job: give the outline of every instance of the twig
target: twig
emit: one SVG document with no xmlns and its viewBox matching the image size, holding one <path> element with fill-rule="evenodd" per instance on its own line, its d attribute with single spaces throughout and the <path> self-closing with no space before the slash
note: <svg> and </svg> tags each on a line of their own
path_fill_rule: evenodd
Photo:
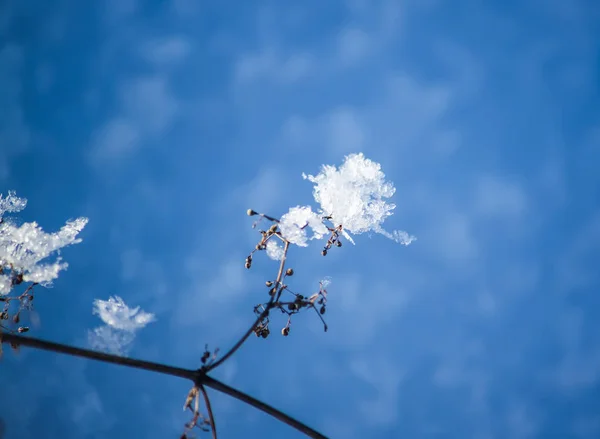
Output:
<svg viewBox="0 0 600 439">
<path fill-rule="evenodd" d="M 269 311 L 273 308 L 276 301 L 275 295 L 273 295 L 262 313 L 258 316 L 253 324 L 231 349 L 217 361 L 203 369 L 207 372 L 219 366 L 235 353 L 249 337 L 260 322 L 268 315 Z M 281 284 L 287 253 L 289 246 L 289 242 L 285 241 L 284 252 L 281 261 L 275 285 L 277 287 Z"/>
<path fill-rule="evenodd" d="M 203 385 L 200 385 L 200 390 L 202 393 L 207 410 L 209 418 L 212 435 L 213 439 L 217 439 L 217 433 L 216 426 L 212 409 L 210 401 L 207 393 L 206 390 Z"/>
<path fill-rule="evenodd" d="M 168 375 L 189 379 L 198 387 L 205 386 L 228 395 L 252 406 L 268 414 L 284 423 L 313 438 L 326 439 L 326 437 L 311 428 L 280 411 L 207 375 L 204 370 L 190 370 L 152 362 L 113 355 L 29 337 L 7 333 L 0 333 L 0 342 L 31 347 L 37 349 L 60 353 L 78 357 L 85 358 L 118 365 L 146 370 Z"/>
<path fill-rule="evenodd" d="M 228 395 L 258 409 L 268 414 L 282 422 L 292 427 L 310 437 L 316 439 L 327 439 L 327 437 L 315 430 L 296 420 L 276 409 L 258 400 L 206 375 L 203 382 L 206 387 L 209 387 L 215 390 Z"/>
<path fill-rule="evenodd" d="M 0 333 L 0 338 L 3 343 L 7 342 L 12 344 L 25 346 L 48 351 L 61 353 L 73 356 L 95 360 L 103 362 L 151 371 L 173 376 L 189 379 L 193 381 L 197 378 L 196 370 L 185 369 L 162 364 L 104 353 L 57 343 L 39 339 L 8 333 Z"/>
</svg>

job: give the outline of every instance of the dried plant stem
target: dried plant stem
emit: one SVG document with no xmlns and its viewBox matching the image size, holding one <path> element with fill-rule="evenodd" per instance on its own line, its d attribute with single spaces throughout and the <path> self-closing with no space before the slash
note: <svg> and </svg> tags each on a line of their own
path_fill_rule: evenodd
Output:
<svg viewBox="0 0 600 439">
<path fill-rule="evenodd" d="M 302 423 L 274 408 L 207 375 L 202 369 L 196 370 L 185 369 L 162 364 L 113 355 L 29 337 L 8 333 L 0 333 L 0 342 L 18 346 L 26 346 L 34 348 L 103 362 L 150 371 L 191 380 L 197 387 L 205 386 L 230 396 L 254 407 L 270 415 L 284 423 L 313 438 L 326 439 L 326 437 Z"/>
<path fill-rule="evenodd" d="M 258 400 L 208 376 L 205 376 L 203 384 L 208 387 L 237 399 L 262 411 L 303 433 L 309 437 L 316 439 L 327 439 L 327 437 L 302 423 L 288 416 L 268 405 Z"/>
<path fill-rule="evenodd" d="M 47 351 L 61 353 L 73 356 L 114 364 L 151 371 L 178 377 L 194 380 L 196 371 L 192 370 L 180 368 L 152 362 L 124 357 L 71 346 L 48 341 L 9 333 L 0 333 L 0 338 L 3 343 L 8 343 L 20 346 L 26 346 Z"/>
<path fill-rule="evenodd" d="M 249 337 L 257 326 L 269 313 L 271 309 L 275 306 L 276 300 L 275 294 L 273 295 L 263 311 L 256 319 L 254 323 L 230 350 L 217 361 L 204 368 L 207 372 L 219 366 L 235 353 Z M 289 242 L 285 240 L 284 249 L 275 285 L 278 289 L 280 287 L 285 265 L 286 258 L 289 247 Z"/>
<path fill-rule="evenodd" d="M 199 387 L 204 399 L 205 405 L 206 406 L 209 418 L 210 426 L 212 434 L 213 439 L 217 439 L 217 433 L 215 421 L 210 401 L 207 393 L 206 390 L 203 385 L 200 385 Z"/>
</svg>

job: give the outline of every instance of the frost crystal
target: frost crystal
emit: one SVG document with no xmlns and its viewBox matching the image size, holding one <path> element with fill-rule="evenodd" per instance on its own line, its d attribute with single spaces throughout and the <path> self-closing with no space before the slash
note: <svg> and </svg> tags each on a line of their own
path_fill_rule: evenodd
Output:
<svg viewBox="0 0 600 439">
<path fill-rule="evenodd" d="M 278 261 L 282 259 L 284 254 L 284 249 L 280 244 L 279 242 L 273 239 L 271 239 L 267 242 L 266 246 L 266 250 L 267 256 L 274 260 L 278 260 Z"/>
<path fill-rule="evenodd" d="M 116 329 L 128 331 L 134 331 L 142 328 L 155 320 L 154 315 L 140 310 L 140 307 L 129 308 L 125 303 L 121 297 L 110 297 L 107 301 L 96 299 L 94 302 L 93 314 L 97 314 L 102 321 L 107 325 Z"/>
<path fill-rule="evenodd" d="M 111 353 L 117 355 L 126 355 L 128 352 L 135 338 L 135 334 L 131 332 L 116 330 L 108 326 L 102 326 L 88 332 L 88 344 L 94 349 L 99 351 Z"/>
<path fill-rule="evenodd" d="M 139 307 L 129 308 L 119 296 L 111 297 L 106 301 L 97 299 L 94 302 L 93 314 L 97 314 L 105 324 L 105 326 L 98 327 L 88 333 L 88 342 L 95 349 L 116 354 L 125 355 L 128 351 L 135 337 L 136 331 L 144 327 L 148 324 L 156 320 L 154 314 L 148 313 L 141 311 Z"/>
<path fill-rule="evenodd" d="M 0 295 L 5 295 L 10 293 L 12 287 L 12 283 L 10 277 L 6 275 L 0 275 Z"/>
<path fill-rule="evenodd" d="M 290 242 L 290 243 L 305 247 L 308 239 L 315 239 L 319 239 L 328 233 L 327 227 L 323 224 L 322 219 L 319 215 L 312 211 L 310 206 L 299 207 L 289 208 L 288 213 L 284 214 L 280 221 L 279 226 L 282 236 Z M 307 227 L 313 231 L 313 235 L 309 238 L 306 231 Z"/>
<path fill-rule="evenodd" d="M 417 238 L 402 231 L 388 232 L 381 227 L 387 216 L 391 216 L 396 206 L 392 203 L 388 203 L 384 200 L 391 197 L 395 192 L 393 183 L 385 181 L 385 175 L 381 170 L 381 165 L 366 158 L 363 153 L 347 155 L 344 162 L 338 169 L 334 166 L 324 165 L 320 173 L 316 176 L 303 174 L 303 178 L 308 180 L 315 184 L 313 191 L 314 200 L 321 205 L 321 211 L 324 216 L 331 216 L 331 220 L 336 226 L 341 225 L 347 231 L 353 234 L 361 234 L 367 232 L 376 232 L 404 245 L 408 245 Z"/>
<path fill-rule="evenodd" d="M 5 212 L 18 212 L 22 210 L 26 207 L 27 201 L 25 198 L 20 198 L 16 196 L 14 191 L 9 191 L 7 197 L 3 198 L 2 194 L 0 194 L 0 219 Z"/>
<path fill-rule="evenodd" d="M 52 281 L 57 278 L 60 271 L 66 269 L 68 265 L 59 258 L 55 262 L 43 265 L 37 265 L 40 261 L 48 257 L 54 252 L 59 252 L 62 247 L 81 242 L 77 236 L 88 222 L 87 218 L 79 218 L 68 222 L 56 233 L 45 233 L 36 222 L 26 223 L 19 226 L 2 218 L 3 214 L 7 212 L 18 212 L 25 208 L 27 200 L 16 196 L 14 192 L 10 191 L 5 199 L 0 194 L 0 267 L 6 270 L 11 270 L 13 275 L 22 274 L 25 282 L 36 282 L 44 286 L 50 286 Z M 7 284 L 6 275 L 0 281 L 0 295 L 8 294 L 12 286 Z"/>
</svg>

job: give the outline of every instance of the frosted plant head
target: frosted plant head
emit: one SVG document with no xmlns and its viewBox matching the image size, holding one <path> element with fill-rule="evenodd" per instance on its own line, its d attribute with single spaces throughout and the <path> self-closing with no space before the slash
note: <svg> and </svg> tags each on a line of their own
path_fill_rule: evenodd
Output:
<svg viewBox="0 0 600 439">
<path fill-rule="evenodd" d="M 139 307 L 131 308 L 124 302 L 122 298 L 115 296 L 105 300 L 95 299 L 93 305 L 93 314 L 97 315 L 106 324 L 88 332 L 88 342 L 95 349 L 116 354 L 125 355 L 128 351 L 130 346 L 135 338 L 136 332 L 144 327 L 148 324 L 156 320 L 154 314 L 149 313 L 142 311 Z"/>
<path fill-rule="evenodd" d="M 119 355 L 127 355 L 133 342 L 135 339 L 135 333 L 121 330 L 117 330 L 109 326 L 101 326 L 89 331 L 88 334 L 88 344 L 94 349 L 98 351 Z"/>
<path fill-rule="evenodd" d="M 62 247 L 81 242 L 77 236 L 83 229 L 89 220 L 82 217 L 68 222 L 56 233 L 45 233 L 36 222 L 26 223 L 19 226 L 1 217 L 5 212 L 18 212 L 25 208 L 27 200 L 18 197 L 11 190 L 5 198 L 0 195 L 0 274 L 0 295 L 8 294 L 13 286 L 22 282 L 33 282 L 48 287 L 54 279 L 56 279 L 60 271 L 66 269 L 68 265 L 59 258 L 52 262 L 45 264 L 39 264 L 42 260 L 47 258 L 54 252 L 59 252 Z M 10 286 L 6 280 L 10 279 Z"/>
<path fill-rule="evenodd" d="M 278 260 L 278 261 L 282 259 L 284 255 L 284 249 L 278 241 L 271 239 L 266 244 L 266 252 L 268 257 L 274 260 Z"/>
<path fill-rule="evenodd" d="M 14 191 L 9 191 L 7 196 L 4 199 L 1 193 L 0 196 L 0 222 L 5 212 L 18 212 L 22 210 L 26 207 L 27 201 L 25 198 L 21 198 L 17 197 Z"/>
<path fill-rule="evenodd" d="M 131 308 L 126 305 L 122 298 L 117 296 L 111 297 L 106 301 L 98 299 L 94 300 L 93 307 L 93 314 L 98 315 L 101 320 L 107 325 L 113 328 L 128 331 L 135 331 L 144 327 L 155 320 L 154 315 L 140 310 L 140 307 Z"/>
<path fill-rule="evenodd" d="M 303 174 L 303 178 L 314 183 L 313 195 L 316 202 L 320 204 L 322 214 L 330 218 L 335 225 L 353 234 L 359 234 L 367 232 L 376 232 L 405 245 L 410 244 L 415 238 L 402 231 L 387 232 L 381 226 L 387 217 L 391 216 L 396 205 L 385 201 L 395 193 L 394 184 L 385 180 L 385 175 L 381 170 L 381 165 L 364 157 L 362 153 L 346 155 L 344 162 L 338 169 L 331 165 L 324 165 L 320 173 L 315 176 Z"/>
<path fill-rule="evenodd" d="M 323 219 L 319 215 L 312 211 L 310 206 L 302 207 L 298 206 L 289 209 L 288 213 L 284 214 L 280 220 L 279 225 L 282 237 L 289 241 L 290 243 L 305 247 L 308 240 L 316 239 L 320 239 L 328 233 L 328 229 L 323 223 Z M 308 237 L 307 230 L 312 230 L 312 236 Z"/>
</svg>

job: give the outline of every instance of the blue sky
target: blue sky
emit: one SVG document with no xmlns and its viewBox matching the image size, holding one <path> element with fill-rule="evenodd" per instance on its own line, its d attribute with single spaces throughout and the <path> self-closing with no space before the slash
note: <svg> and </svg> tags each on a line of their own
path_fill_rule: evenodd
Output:
<svg viewBox="0 0 600 439">
<path fill-rule="evenodd" d="M 19 218 L 55 231 L 69 218 L 89 216 L 82 243 L 62 252 L 70 265 L 50 290 L 39 291 L 36 300 L 41 323 L 32 334 L 56 341 L 86 345 L 87 331 L 102 323 L 92 313 L 92 299 L 116 295 L 155 314 L 158 320 L 139 332 L 131 356 L 196 368 L 205 343 L 226 349 L 252 320 L 252 306 L 266 299 L 263 284 L 277 267 L 264 256 L 247 272 L 242 262 L 258 239 L 245 212 L 248 207 L 280 216 L 292 205 L 311 203 L 311 186 L 300 173 L 316 174 L 321 164 L 341 164 L 345 154 L 360 152 L 379 163 L 396 186 L 396 213 L 385 225 L 415 234 L 419 240 L 407 248 L 379 236 L 359 236 L 355 247 L 349 245 L 323 258 L 318 244 L 290 253 L 295 289 L 313 293 L 320 278 L 332 277 L 326 335 L 314 315 L 299 315 L 288 339 L 273 334 L 267 341 L 252 338 L 215 376 L 284 410 L 335 438 L 598 438 L 600 434 L 600 335 L 597 261 L 600 257 L 600 114 L 599 97 L 600 9 L 595 1 L 361 1 L 252 2 L 104 0 L 99 2 L 6 0 L 0 6 L 0 193 L 13 189 L 30 202 Z M 176 437 L 188 416 L 180 412 L 189 384 L 160 376 L 25 350 L 2 359 L 0 412 L 6 424 L 7 438 L 60 437 L 75 438 Z M 213 396 L 220 437 L 301 437 L 288 427 L 224 397 Z"/>
</svg>

